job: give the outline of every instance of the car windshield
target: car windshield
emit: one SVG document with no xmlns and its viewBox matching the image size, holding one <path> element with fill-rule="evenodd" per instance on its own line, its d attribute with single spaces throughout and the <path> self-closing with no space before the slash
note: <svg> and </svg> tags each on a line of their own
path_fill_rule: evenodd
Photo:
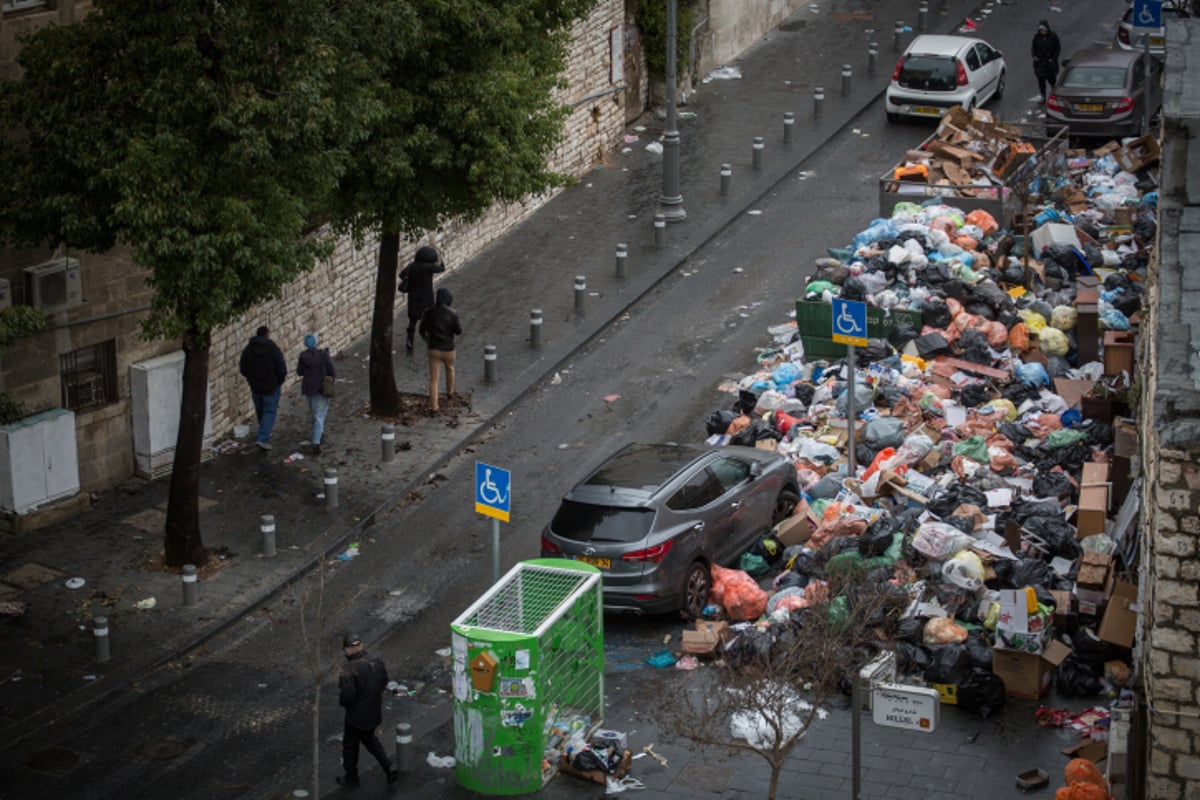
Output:
<svg viewBox="0 0 1200 800">
<path fill-rule="evenodd" d="M 903 86 L 920 89 L 950 91 L 957 87 L 957 72 L 955 59 L 918 55 L 913 54 L 905 58 L 897 81 Z"/>
<path fill-rule="evenodd" d="M 1121 68 L 1093 66 L 1070 67 L 1065 73 L 1060 83 L 1060 87 L 1066 89 L 1124 89 L 1126 72 Z"/>
<path fill-rule="evenodd" d="M 570 540 L 583 541 L 630 543 L 641 541 L 649 533 L 655 517 L 654 510 L 643 508 L 627 508 L 606 506 L 563 500 L 549 527 L 557 535 Z"/>
</svg>

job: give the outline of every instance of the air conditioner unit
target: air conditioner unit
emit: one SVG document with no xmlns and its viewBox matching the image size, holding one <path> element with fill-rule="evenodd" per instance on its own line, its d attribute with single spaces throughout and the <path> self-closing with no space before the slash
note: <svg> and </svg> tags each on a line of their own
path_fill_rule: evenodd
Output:
<svg viewBox="0 0 1200 800">
<path fill-rule="evenodd" d="M 28 304 L 50 313 L 76 306 L 83 302 L 81 273 L 79 261 L 73 258 L 59 258 L 34 266 L 25 268 L 25 297 Z"/>
<path fill-rule="evenodd" d="M 11 294 L 11 285 L 9 280 L 5 279 L 0 279 L 0 310 L 11 307 L 12 303 Z"/>
</svg>

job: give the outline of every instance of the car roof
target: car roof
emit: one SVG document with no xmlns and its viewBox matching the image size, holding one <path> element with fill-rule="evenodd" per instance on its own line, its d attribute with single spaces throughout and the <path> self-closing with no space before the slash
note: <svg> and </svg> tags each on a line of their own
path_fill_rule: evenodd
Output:
<svg viewBox="0 0 1200 800">
<path fill-rule="evenodd" d="M 946 35 L 918 35 L 904 52 L 908 55 L 954 56 L 970 45 L 984 41 L 977 38 Z"/>
<path fill-rule="evenodd" d="M 1142 57 L 1141 51 L 1103 48 L 1084 48 L 1073 54 L 1069 60 L 1069 67 L 1085 66 L 1127 68 L 1130 63 Z"/>
<path fill-rule="evenodd" d="M 672 479 L 688 466 L 704 455 L 704 451 L 689 446 L 672 444 L 630 444 L 616 453 L 575 488 L 602 487 L 638 490 L 652 494 Z"/>
</svg>

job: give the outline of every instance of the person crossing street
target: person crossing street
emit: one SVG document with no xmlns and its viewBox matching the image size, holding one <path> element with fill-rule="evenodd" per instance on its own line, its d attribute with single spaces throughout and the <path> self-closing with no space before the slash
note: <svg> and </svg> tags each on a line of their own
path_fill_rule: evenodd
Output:
<svg viewBox="0 0 1200 800">
<path fill-rule="evenodd" d="M 379 657 L 368 654 L 360 637 L 355 634 L 347 634 L 343 640 L 343 651 L 346 658 L 339 680 L 339 704 L 346 709 L 343 736 L 343 774 L 336 777 L 337 784 L 356 788 L 361 783 L 358 769 L 359 749 L 360 743 L 383 767 L 389 785 L 397 780 L 399 773 L 387 756 L 375 731 L 382 722 L 382 694 L 389 681 L 386 665 Z"/>
</svg>

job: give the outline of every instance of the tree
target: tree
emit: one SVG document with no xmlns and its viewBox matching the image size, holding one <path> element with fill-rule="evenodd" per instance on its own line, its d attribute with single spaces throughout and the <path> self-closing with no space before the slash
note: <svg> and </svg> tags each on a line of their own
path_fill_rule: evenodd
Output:
<svg viewBox="0 0 1200 800">
<path fill-rule="evenodd" d="M 392 334 L 401 236 L 414 238 L 455 218 L 477 219 L 494 202 L 512 202 L 565 181 L 547 168 L 547 157 L 559 140 L 567 109 L 553 102 L 552 90 L 561 83 L 572 21 L 588 13 L 597 0 L 383 0 L 375 3 L 352 4 L 343 9 L 337 48 L 358 66 L 364 82 L 345 100 L 356 108 L 354 116 L 365 123 L 347 171 L 329 201 L 328 216 L 339 231 L 349 231 L 360 241 L 369 235 L 380 237 L 370 348 L 369 376 L 371 412 L 392 417 L 400 411 L 392 358 Z"/>
<path fill-rule="evenodd" d="M 164 537 L 166 564 L 205 563 L 197 503 L 211 333 L 277 292 L 325 251 L 326 243 L 308 234 L 316 202 L 333 190 L 347 152 L 346 135 L 358 122 L 332 100 L 345 94 L 344 80 L 352 78 L 325 37 L 332 23 L 331 4 L 317 0 L 194 0 L 182 3 L 145 0 L 96 0 L 93 12 L 77 24 L 40 30 L 25 43 L 19 61 L 24 75 L 0 88 L 5 129 L 18 132 L 3 152 L 0 172 L 10 177 L 0 193 L 0 228 L 12 241 L 102 252 L 120 243 L 129 247 L 136 262 L 149 270 L 155 299 L 142 331 L 147 337 L 180 339 L 185 355 L 182 402 Z"/>
</svg>

